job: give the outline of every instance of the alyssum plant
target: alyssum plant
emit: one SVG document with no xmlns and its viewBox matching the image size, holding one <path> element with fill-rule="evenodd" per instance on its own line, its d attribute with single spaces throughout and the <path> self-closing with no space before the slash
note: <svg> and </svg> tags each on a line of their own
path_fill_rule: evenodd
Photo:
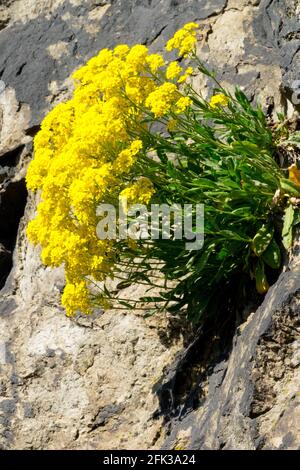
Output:
<svg viewBox="0 0 300 470">
<path fill-rule="evenodd" d="M 184 310 L 195 323 L 213 313 L 232 285 L 243 290 L 249 279 L 256 282 L 257 291 L 262 294 L 268 291 L 267 274 L 280 269 L 283 249 L 291 248 L 294 226 L 300 221 L 298 206 L 300 195 L 299 173 L 295 165 L 287 171 L 279 167 L 276 156 L 278 144 L 287 136 L 280 125 L 271 130 L 260 107 L 253 107 L 241 90 L 237 89 L 233 95 L 224 89 L 196 55 L 197 23 L 188 23 L 167 42 L 166 51 L 177 50 L 182 60 L 168 63 L 161 54 L 151 54 L 144 45 L 119 45 L 114 50 L 105 49 L 74 73 L 75 89 L 72 99 L 55 107 L 44 120 L 34 142 L 35 156 L 29 167 L 27 178 L 28 189 L 42 191 L 37 216 L 28 226 L 28 236 L 32 242 L 42 246 L 42 261 L 49 266 L 65 265 L 66 286 L 61 300 L 69 316 L 77 312 L 91 313 L 96 306 L 110 307 L 115 303 L 104 282 L 108 278 L 119 278 L 128 282 L 143 283 L 152 287 L 158 277 L 166 281 L 156 296 L 124 302 L 121 298 L 117 299 L 120 307 L 139 306 L 144 302 L 176 312 Z M 197 251 L 186 251 L 185 240 L 101 240 L 97 238 L 97 208 L 102 202 L 118 206 L 119 200 L 126 197 L 128 204 L 205 204 L 205 247 Z M 190 76 L 200 72 L 215 82 L 214 95 L 208 101 L 192 87 Z M 95 291 L 95 284 L 101 291 Z"/>
</svg>

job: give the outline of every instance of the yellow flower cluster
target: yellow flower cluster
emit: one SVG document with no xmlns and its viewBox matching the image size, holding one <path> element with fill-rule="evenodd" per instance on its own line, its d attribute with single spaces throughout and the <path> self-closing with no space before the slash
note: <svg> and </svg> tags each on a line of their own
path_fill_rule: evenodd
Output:
<svg viewBox="0 0 300 470">
<path fill-rule="evenodd" d="M 213 96 L 212 97 L 210 101 L 210 105 L 212 108 L 216 108 L 220 106 L 222 107 L 226 107 L 229 103 L 229 98 L 225 95 L 221 93 Z"/>
<path fill-rule="evenodd" d="M 150 201 L 155 191 L 152 182 L 148 178 L 142 177 L 122 191 L 120 194 L 121 201 L 125 199 L 128 205 L 135 204 L 148 204 Z"/>
<path fill-rule="evenodd" d="M 143 145 L 141 140 L 134 140 L 129 147 L 124 150 L 120 152 L 115 160 L 112 168 L 114 173 L 120 174 L 124 173 L 128 173 L 134 164 L 135 162 L 136 157 L 140 150 L 142 150 Z"/>
<path fill-rule="evenodd" d="M 172 61 L 168 66 L 166 73 L 166 78 L 169 80 L 175 79 L 179 77 L 179 76 L 183 70 L 181 66 L 179 65 L 177 61 Z"/>
<path fill-rule="evenodd" d="M 62 303 L 66 309 L 67 312 L 73 312 L 74 306 L 75 304 L 77 309 L 83 312 L 87 313 L 91 313 L 91 306 L 89 292 L 86 285 L 85 281 L 80 281 L 72 284 L 68 283 L 65 288 L 62 297 Z"/>
<path fill-rule="evenodd" d="M 184 72 L 184 74 L 180 77 L 179 78 L 177 81 L 179 84 L 186 82 L 187 79 L 192 75 L 194 71 L 192 67 L 187 67 L 187 68 Z"/>
<path fill-rule="evenodd" d="M 155 89 L 147 98 L 145 104 L 151 111 L 156 119 L 164 116 L 172 111 L 178 114 L 183 113 L 186 109 L 186 108 L 192 104 L 192 101 L 187 97 L 182 95 L 178 90 L 178 85 L 170 82 L 165 82 L 160 86 Z"/>
<path fill-rule="evenodd" d="M 175 49 L 179 49 L 179 56 L 187 57 L 190 53 L 194 51 L 197 42 L 196 33 L 199 26 L 198 24 L 192 22 L 185 25 L 181 30 L 177 31 L 173 37 L 167 42 L 166 49 L 167 51 L 171 51 Z"/>
<path fill-rule="evenodd" d="M 130 48 L 126 45 L 120 45 L 112 50 L 104 49 L 73 74 L 75 88 L 72 99 L 55 107 L 43 121 L 41 128 L 34 141 L 35 156 L 28 169 L 27 180 L 28 189 L 42 191 L 36 219 L 30 222 L 27 231 L 29 239 L 42 247 L 42 260 L 46 265 L 57 266 L 64 264 L 67 283 L 61 300 L 69 316 L 79 310 L 86 313 L 91 313 L 91 282 L 104 280 L 108 275 L 112 275 L 117 254 L 112 240 L 98 240 L 96 233 L 97 220 L 96 209 L 100 203 L 114 203 L 117 207 L 119 198 L 127 197 L 129 203 L 148 203 L 155 191 L 148 179 L 136 175 L 134 170 L 138 155 L 147 151 L 140 136 L 143 119 L 152 111 L 155 118 L 165 116 L 168 112 L 181 113 L 192 103 L 180 93 L 178 82 L 182 84 L 193 71 L 190 67 L 185 70 L 174 61 L 167 67 L 161 54 L 150 54 L 146 46 L 137 44 Z M 184 27 L 184 34 L 174 35 L 173 44 L 186 54 L 194 42 L 196 25 L 190 24 Z"/>
<path fill-rule="evenodd" d="M 289 180 L 293 182 L 295 184 L 300 187 L 300 171 L 297 166 L 296 164 L 293 164 L 288 168 L 289 172 Z"/>
<path fill-rule="evenodd" d="M 176 107 L 175 111 L 178 115 L 179 114 L 183 113 L 186 109 L 187 108 L 192 105 L 192 100 L 188 97 L 184 97 L 182 96 L 176 103 Z"/>
</svg>

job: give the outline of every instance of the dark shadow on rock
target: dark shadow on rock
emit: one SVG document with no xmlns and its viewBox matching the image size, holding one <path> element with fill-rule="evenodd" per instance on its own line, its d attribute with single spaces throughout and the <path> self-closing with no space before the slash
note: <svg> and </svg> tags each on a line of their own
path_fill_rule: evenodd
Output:
<svg viewBox="0 0 300 470">
<path fill-rule="evenodd" d="M 262 297 L 256 293 L 253 282 L 249 282 L 247 289 L 248 293 L 243 304 L 237 294 L 237 288 L 234 280 L 222 298 L 219 311 L 213 316 L 209 316 L 198 328 L 186 322 L 183 326 L 182 318 L 178 320 L 181 327 L 180 333 L 184 338 L 185 347 L 177 356 L 174 362 L 166 369 L 163 377 L 154 385 L 153 390 L 157 395 L 159 400 L 159 407 L 153 418 L 163 417 L 169 431 L 173 428 L 175 422 L 179 422 L 189 413 L 202 405 L 206 398 L 206 390 L 210 382 L 215 382 L 218 387 L 223 379 L 232 347 L 233 339 L 239 325 L 245 321 L 251 313 L 255 311 L 262 301 Z M 177 337 L 178 333 L 178 324 L 173 333 L 172 322 L 169 330 L 161 340 L 168 336 L 169 342 L 173 334 Z"/>
<path fill-rule="evenodd" d="M 0 196 L 0 289 L 4 286 L 6 279 L 12 268 L 12 254 L 15 246 L 20 219 L 23 216 L 27 199 L 27 193 L 25 181 L 26 180 L 22 179 L 20 181 L 10 182 L 7 185 Z"/>
</svg>

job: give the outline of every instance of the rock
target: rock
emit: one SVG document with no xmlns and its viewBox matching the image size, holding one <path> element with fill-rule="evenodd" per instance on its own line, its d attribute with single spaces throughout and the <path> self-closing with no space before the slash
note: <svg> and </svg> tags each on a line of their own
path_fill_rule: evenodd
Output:
<svg viewBox="0 0 300 470">
<path fill-rule="evenodd" d="M 2 288 L 4 284 L 8 274 L 10 272 L 12 265 L 11 259 L 12 257 L 11 252 L 6 249 L 3 244 L 0 243 L 0 285 Z"/>
<path fill-rule="evenodd" d="M 299 111 L 299 96 L 300 84 L 298 74 L 300 63 L 300 47 L 299 24 L 299 5 L 292 0 L 283 0 L 279 2 L 275 0 L 261 0 L 259 13 L 256 17 L 253 25 L 255 34 L 259 42 L 264 42 L 271 52 L 270 57 L 270 61 L 274 55 L 274 51 L 277 56 L 277 60 L 280 64 L 283 76 L 281 88 L 285 96 L 288 101 L 293 103 L 294 107 Z"/>
<path fill-rule="evenodd" d="M 121 311 L 99 312 L 90 317 L 67 318 L 59 303 L 64 284 L 63 268 L 51 270 L 41 265 L 39 249 L 28 243 L 25 232 L 27 223 L 35 214 L 38 196 L 27 195 L 24 185 L 27 164 L 32 154 L 32 139 L 45 115 L 52 106 L 70 95 L 72 84 L 68 78 L 73 71 L 102 48 L 121 42 L 149 44 L 153 50 L 161 50 L 167 38 L 187 21 L 200 21 L 204 32 L 198 54 L 220 72 L 220 79 L 230 87 L 239 83 L 249 96 L 271 107 L 292 109 L 292 82 L 297 79 L 298 44 L 295 1 L 289 0 L 278 1 L 192 0 L 188 2 L 157 0 L 5 0 L 0 9 L 0 164 L 1 199 L 0 208 L 0 260 L 3 252 L 6 282 L 1 292 L 0 309 L 0 446 L 4 449 L 63 449 L 194 448 L 299 448 L 299 407 L 298 326 L 299 253 L 295 252 L 290 271 L 282 274 L 259 310 L 252 313 L 240 328 L 228 332 L 230 348 L 217 340 L 201 343 L 201 333 L 186 347 L 190 332 L 166 316 L 144 320 L 143 312 Z M 124 288 L 124 296 L 144 294 L 141 287 Z M 208 93 L 210 85 L 198 79 L 198 86 Z M 14 265 L 9 274 L 6 262 Z"/>
<path fill-rule="evenodd" d="M 30 120 L 30 115 L 29 106 L 25 104 L 21 104 L 16 99 L 15 90 L 7 86 L 0 94 L 0 157 L 6 154 L 10 151 L 13 151 L 22 145 L 30 142 L 30 137 L 25 135 L 25 130 L 28 128 Z"/>
<path fill-rule="evenodd" d="M 198 19 L 199 13 L 204 18 L 221 11 L 226 6 L 226 0 L 193 0 L 186 6 L 180 2 L 157 0 L 140 2 L 139 0 L 106 2 L 76 1 L 69 2 L 40 0 L 33 11 L 33 6 L 36 2 L 25 0 L 24 5 L 27 11 L 24 24 L 17 22 L 2 31 L 0 39 L 0 72 L 3 71 L 1 79 L 15 90 L 18 102 L 29 104 L 31 112 L 31 127 L 37 126 L 48 109 L 53 99 L 51 91 L 55 83 L 59 90 L 64 87 L 64 83 L 72 71 L 96 53 L 102 48 L 114 46 L 122 40 L 131 44 L 136 42 L 152 44 L 154 48 L 160 49 L 167 38 L 180 26 L 189 20 Z M 21 2 L 16 2 L 15 11 L 19 10 Z M 15 60 L 8 60 L 12 55 Z"/>
<path fill-rule="evenodd" d="M 4 286 L 7 277 L 12 267 L 12 254 L 15 244 L 20 220 L 24 213 L 26 203 L 27 193 L 24 180 L 26 169 L 26 165 L 31 147 L 27 147 L 22 145 L 13 151 L 9 152 L 0 160 L 2 164 L 0 167 L 0 248 L 1 252 L 0 257 L 0 288 Z"/>
<path fill-rule="evenodd" d="M 10 18 L 9 14 L 6 8 L 2 6 L 0 6 L 0 30 L 4 28 L 8 23 Z"/>
<path fill-rule="evenodd" d="M 235 336 L 226 367 L 222 371 L 221 377 L 217 365 L 209 377 L 209 389 L 206 397 L 199 409 L 186 415 L 173 429 L 165 444 L 166 449 L 177 445 L 178 433 L 189 430 L 189 439 L 187 449 L 286 449 L 298 449 L 300 444 L 300 429 L 298 425 L 292 426 L 287 424 L 286 410 L 291 421 L 297 420 L 299 409 L 298 397 L 300 384 L 300 370 L 293 371 L 294 350 L 292 341 L 299 341 L 299 333 L 296 328 L 300 325 L 299 311 L 300 287 L 300 271 L 283 273 L 267 295 L 261 307 L 249 319 L 241 333 Z M 279 346 L 274 353 L 274 345 Z M 285 360 L 293 357 L 289 363 Z"/>
</svg>

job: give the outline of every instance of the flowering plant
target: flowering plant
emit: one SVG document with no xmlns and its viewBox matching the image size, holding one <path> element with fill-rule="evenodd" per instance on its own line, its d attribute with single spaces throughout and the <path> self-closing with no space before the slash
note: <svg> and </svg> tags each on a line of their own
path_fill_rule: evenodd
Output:
<svg viewBox="0 0 300 470">
<path fill-rule="evenodd" d="M 126 307 L 146 302 L 175 311 L 185 309 L 191 319 L 197 321 L 208 312 L 214 311 L 237 279 L 242 291 L 250 278 L 255 279 L 258 292 L 265 293 L 268 288 L 267 273 L 280 268 L 282 246 L 291 247 L 293 226 L 299 221 L 298 201 L 300 186 L 280 168 L 276 160 L 277 143 L 281 140 L 282 128 L 271 130 L 260 107 L 253 107 L 241 90 L 237 89 L 233 95 L 224 89 L 197 56 L 196 47 L 198 24 L 188 23 L 166 45 L 166 51 L 177 50 L 181 61 L 167 62 L 161 54 L 151 54 L 144 45 L 119 45 L 112 50 L 104 49 L 73 74 L 75 88 L 72 99 L 55 107 L 44 120 L 34 142 L 35 156 L 28 169 L 27 182 L 28 189 L 42 191 L 36 218 L 30 222 L 27 231 L 29 239 L 42 247 L 42 261 L 49 266 L 65 265 L 66 281 L 62 302 L 69 316 L 77 312 L 90 313 L 97 304 L 106 307 L 113 304 L 112 294 L 103 284 L 107 278 L 120 278 L 128 282 L 154 284 L 153 278 L 161 277 L 166 281 L 158 296 L 118 303 Z M 185 240 L 126 240 L 98 239 L 96 229 L 99 219 L 96 208 L 102 203 L 117 205 L 124 197 L 129 205 L 138 203 L 148 205 L 152 202 L 174 204 L 205 204 L 205 241 L 202 251 L 185 250 Z M 215 89 L 211 100 L 206 100 L 191 84 L 192 75 L 200 72 L 213 80 Z M 101 294 L 93 289 L 96 284 Z"/>
</svg>

